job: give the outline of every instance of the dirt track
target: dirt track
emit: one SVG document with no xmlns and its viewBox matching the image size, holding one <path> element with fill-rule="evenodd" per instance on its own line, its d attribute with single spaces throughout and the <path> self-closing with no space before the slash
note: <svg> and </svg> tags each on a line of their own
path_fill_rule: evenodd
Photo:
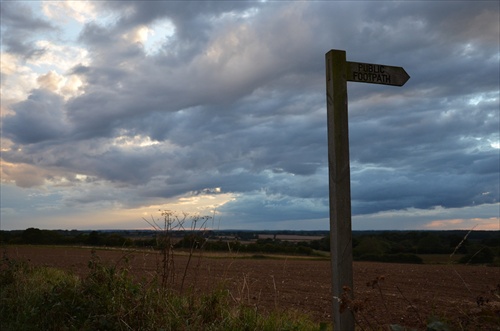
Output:
<svg viewBox="0 0 500 331">
<path fill-rule="evenodd" d="M 354 298 L 362 309 L 355 315 L 359 326 L 368 330 L 383 325 L 396 324 L 423 329 L 429 317 L 435 315 L 455 326 L 462 325 L 465 330 L 500 330 L 500 299 L 496 296 L 500 291 L 500 268 L 480 266 L 448 265 L 422 265 L 354 262 Z M 312 316 L 318 321 L 331 322 L 331 278 L 330 262 L 326 260 L 296 259 L 242 259 L 240 255 L 226 257 L 192 259 L 186 279 L 186 283 L 201 291 L 213 289 L 224 283 L 235 300 L 253 305 L 263 312 L 275 308 L 294 309 Z M 39 247 L 18 246 L 7 248 L 7 257 L 29 259 L 33 264 L 51 266 L 71 270 L 83 276 L 88 272 L 87 265 L 91 255 L 90 249 L 61 247 Z M 97 255 L 104 261 L 112 263 L 123 263 L 123 257 L 128 255 L 130 268 L 135 275 L 147 278 L 156 271 L 158 256 L 154 251 L 128 253 L 118 250 L 98 250 Z M 175 260 L 176 279 L 179 284 L 187 261 L 187 256 L 178 256 Z M 377 278 L 378 284 L 371 286 Z"/>
</svg>

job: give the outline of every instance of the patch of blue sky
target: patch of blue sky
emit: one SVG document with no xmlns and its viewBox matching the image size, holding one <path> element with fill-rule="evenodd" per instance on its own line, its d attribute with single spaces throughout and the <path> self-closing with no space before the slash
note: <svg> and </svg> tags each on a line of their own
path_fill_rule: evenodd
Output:
<svg viewBox="0 0 500 331">
<path fill-rule="evenodd" d="M 148 55 L 154 55 L 158 53 L 161 49 L 168 41 L 171 38 L 175 35 L 175 27 L 170 20 L 162 20 L 156 22 L 149 27 L 147 27 L 145 39 L 143 43 L 145 52 Z"/>
</svg>

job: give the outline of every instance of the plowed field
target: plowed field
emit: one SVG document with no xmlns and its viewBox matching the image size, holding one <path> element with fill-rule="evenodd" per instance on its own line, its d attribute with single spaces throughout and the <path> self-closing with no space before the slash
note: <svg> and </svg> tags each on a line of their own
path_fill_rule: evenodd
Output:
<svg viewBox="0 0 500 331">
<path fill-rule="evenodd" d="M 500 312 L 500 268 L 446 264 L 436 265 L 424 265 L 354 262 L 354 295 L 359 311 L 355 314 L 359 330 L 379 330 L 382 325 L 397 324 L 424 330 L 430 316 L 437 316 L 455 328 L 467 330 L 499 330 Z M 235 301 L 255 306 L 258 311 L 265 312 L 275 308 L 300 311 L 309 315 L 318 321 L 331 322 L 331 278 L 330 261 L 301 258 L 257 259 L 235 254 L 231 255 L 210 256 L 206 254 L 201 258 L 194 256 L 191 260 L 185 280 L 185 287 L 197 291 L 208 291 L 224 284 L 230 291 Z M 86 248 L 16 246 L 5 249 L 9 259 L 29 259 L 30 263 L 61 268 L 75 272 L 83 276 L 88 272 L 88 262 L 91 256 L 91 250 Z M 102 261 L 121 265 L 125 263 L 139 279 L 148 279 L 156 272 L 159 259 L 158 253 L 151 251 L 96 250 Z M 175 282 L 180 285 L 188 258 L 183 254 L 174 259 Z"/>
</svg>

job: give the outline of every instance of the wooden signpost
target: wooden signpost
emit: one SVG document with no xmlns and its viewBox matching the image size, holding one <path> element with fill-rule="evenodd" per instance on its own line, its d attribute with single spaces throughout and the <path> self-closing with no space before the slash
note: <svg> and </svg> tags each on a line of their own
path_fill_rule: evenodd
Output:
<svg viewBox="0 0 500 331">
<path fill-rule="evenodd" d="M 354 314 L 349 308 L 350 302 L 353 298 L 352 250 L 351 203 L 348 120 L 347 91 L 347 81 L 398 86 L 403 86 L 410 77 L 403 68 L 384 65 L 353 62 L 346 61 L 346 52 L 342 50 L 331 50 L 326 55 L 326 84 L 327 106 L 328 138 L 329 189 L 330 209 L 330 236 L 332 267 L 332 283 L 334 331 L 343 331 L 354 330 Z"/>
<path fill-rule="evenodd" d="M 355 62 L 347 62 L 347 70 L 346 75 L 347 81 L 360 82 L 375 84 L 398 86 L 403 86 L 410 77 L 402 67 L 398 67 L 375 64 L 371 64 Z"/>
</svg>

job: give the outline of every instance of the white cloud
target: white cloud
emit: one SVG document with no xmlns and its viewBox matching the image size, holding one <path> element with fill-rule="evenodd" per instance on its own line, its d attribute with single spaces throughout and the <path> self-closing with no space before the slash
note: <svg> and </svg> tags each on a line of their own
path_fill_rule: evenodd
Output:
<svg viewBox="0 0 500 331">
<path fill-rule="evenodd" d="M 39 73 L 45 73 L 51 69 L 61 73 L 65 73 L 77 64 L 87 65 L 91 62 L 88 56 L 88 51 L 84 48 L 76 46 L 58 44 L 48 40 L 40 40 L 36 42 L 36 46 L 43 50 L 40 56 L 35 57 L 28 59 L 27 64 L 30 65 L 33 70 Z"/>
<path fill-rule="evenodd" d="M 26 99 L 32 89 L 36 88 L 37 84 L 36 82 L 37 76 L 28 66 L 24 65 L 21 59 L 11 54 L 2 52 L 0 55 L 0 70 L 2 77 L 0 84 L 2 90 L 1 101 L 2 110 L 1 115 L 4 116 L 10 113 L 9 105 L 20 101 Z"/>
<path fill-rule="evenodd" d="M 147 41 L 148 37 L 148 35 L 152 33 L 152 30 L 146 26 L 142 25 L 135 28 L 131 31 L 124 34 L 122 36 L 123 39 L 131 43 L 138 43 L 143 44 Z"/>
<path fill-rule="evenodd" d="M 150 26 L 142 25 L 135 27 L 130 31 L 121 36 L 130 43 L 137 43 L 141 45 L 147 55 L 156 55 L 162 48 L 166 46 L 170 38 L 172 38 L 175 34 L 175 27 L 170 20 L 165 19 L 153 22 Z"/>
<path fill-rule="evenodd" d="M 56 21 L 66 21 L 70 18 L 75 20 L 81 23 L 85 23 L 92 20 L 95 20 L 97 16 L 97 11 L 93 1 L 87 1 L 81 0 L 77 1 L 69 0 L 63 1 L 42 1 L 42 7 L 43 13 L 49 18 Z"/>
<path fill-rule="evenodd" d="M 51 91 L 55 92 L 59 90 L 59 86 L 62 80 L 62 76 L 59 75 L 53 71 L 49 71 L 47 74 L 39 76 L 37 79 L 37 81 L 40 87 Z"/>
<path fill-rule="evenodd" d="M 117 146 L 124 148 L 131 147 L 129 148 L 138 147 L 145 147 L 160 144 L 160 142 L 151 140 L 152 139 L 148 136 L 137 135 L 132 137 L 123 135 L 121 136 L 116 137 L 112 143 L 112 145 Z"/>
<path fill-rule="evenodd" d="M 85 84 L 82 80 L 81 76 L 70 74 L 71 69 L 77 65 L 87 65 L 91 62 L 88 53 L 84 48 L 66 45 L 56 44 L 46 40 L 40 40 L 35 45 L 45 50 L 39 57 L 35 57 L 27 61 L 27 66 L 23 66 L 28 73 L 31 79 L 36 78 L 36 83 L 41 87 L 57 93 L 61 95 L 66 99 L 80 95 L 84 93 L 83 88 Z"/>
</svg>

